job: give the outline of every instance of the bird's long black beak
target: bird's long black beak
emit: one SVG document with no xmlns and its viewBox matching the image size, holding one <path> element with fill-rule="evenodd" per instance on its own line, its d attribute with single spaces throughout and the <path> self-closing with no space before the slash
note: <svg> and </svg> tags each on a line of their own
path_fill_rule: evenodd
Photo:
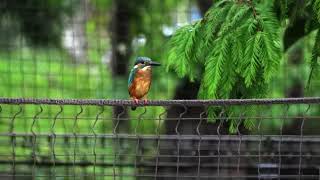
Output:
<svg viewBox="0 0 320 180">
<path fill-rule="evenodd" d="M 150 65 L 153 66 L 160 66 L 161 64 L 157 62 L 153 61 L 151 61 Z"/>
</svg>

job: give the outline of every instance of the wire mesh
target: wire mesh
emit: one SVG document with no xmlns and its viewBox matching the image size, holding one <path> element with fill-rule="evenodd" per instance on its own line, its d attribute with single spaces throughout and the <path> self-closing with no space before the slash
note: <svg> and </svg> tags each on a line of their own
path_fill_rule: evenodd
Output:
<svg viewBox="0 0 320 180">
<path fill-rule="evenodd" d="M 166 26 L 172 31 L 178 23 L 185 23 L 186 20 L 178 20 L 177 15 L 190 17 L 190 10 L 179 10 L 176 1 L 169 9 L 160 3 L 137 3 L 137 7 L 125 1 L 105 0 L 70 0 L 53 2 L 49 1 L 34 0 L 27 2 L 5 0 L 0 2 L 0 65 L 1 79 L 0 93 L 1 97 L 63 98 L 123 98 L 127 96 L 127 91 L 125 91 L 128 66 L 132 64 L 132 57 L 140 55 L 149 56 L 159 60 L 164 51 L 162 45 L 170 36 L 163 34 L 162 26 Z M 161 84 L 153 83 L 153 87 L 161 87 L 162 91 L 157 95 L 167 96 L 170 92 L 168 87 L 162 84 L 169 84 L 166 77 Z M 126 52 L 124 57 L 115 55 L 119 45 Z M 135 33 L 131 32 L 131 23 L 142 28 Z M 29 43 L 31 39 L 45 43 L 39 46 Z M 58 45 L 52 47 L 47 40 L 59 41 Z M 118 29 L 130 29 L 125 34 L 117 33 Z M 146 50 L 146 45 L 139 45 L 140 41 L 147 41 L 147 46 L 151 48 Z M 154 20 L 146 22 L 142 17 L 150 17 Z M 127 21 L 118 23 L 118 16 Z M 166 18 L 165 14 L 172 14 L 171 18 Z M 144 12 L 143 16 L 134 12 Z M 112 81 L 115 79 L 121 79 L 121 81 Z M 183 0 L 188 4 L 190 0 Z M 137 19 L 130 19 L 134 15 Z M 59 33 L 57 38 L 55 30 Z M 150 93 L 150 98 L 155 94 Z M 54 32 L 50 33 L 52 28 Z"/>
<path fill-rule="evenodd" d="M 24 177 L 37 178 L 96 179 L 230 179 L 319 179 L 320 154 L 318 145 L 320 140 L 319 132 L 315 122 L 319 120 L 319 98 L 240 100 L 199 101 L 195 100 L 163 101 L 151 101 L 144 105 L 141 103 L 137 109 L 130 117 L 122 117 L 122 111 L 116 116 L 112 115 L 112 106 L 121 106 L 125 112 L 134 102 L 123 100 L 71 100 L 27 99 L 11 99 L 1 98 L 0 103 L 1 110 L 0 115 L 0 147 L 0 178 L 20 178 Z M 127 132 L 119 131 L 122 125 L 119 121 L 129 121 L 131 127 Z M 210 107 L 218 108 L 219 114 L 209 117 Z M 250 120 L 254 126 L 251 130 L 245 129 L 245 120 Z M 235 124 L 236 129 L 230 131 L 231 123 Z M 233 114 L 228 113 L 233 108 Z"/>
<path fill-rule="evenodd" d="M 0 98 L 0 179 L 319 179 L 319 102 L 317 98 L 243 100 L 225 100 L 207 101 L 189 100 L 151 101 L 145 104 L 141 103 L 136 111 L 130 111 L 131 101 L 117 100 L 100 100 L 106 98 L 127 99 L 127 71 L 133 56 L 144 55 L 160 60 L 164 50 L 163 45 L 180 25 L 190 23 L 199 18 L 202 14 L 196 4 L 202 1 L 185 0 L 181 1 L 146 1 L 108 0 L 33 0 L 25 1 L 1 0 L 0 6 L 0 96 L 10 98 Z M 306 65 L 301 66 L 291 62 L 290 58 L 282 64 L 280 76 L 272 81 L 272 88 L 291 97 L 306 96 L 317 96 L 318 91 L 316 87 L 309 92 L 303 92 L 303 79 L 307 79 L 305 71 Z M 177 81 L 169 75 L 165 75 L 160 71 L 154 71 L 151 93 L 151 99 L 171 99 Z M 33 40 L 60 39 L 59 46 L 44 45 L 38 46 L 28 41 Z M 52 98 L 98 98 L 93 100 L 63 99 L 12 99 L 15 97 Z M 61 30 L 58 38 L 50 29 Z M 311 46 L 309 41 L 303 41 L 302 45 Z M 254 125 L 246 124 L 248 119 Z"/>
</svg>

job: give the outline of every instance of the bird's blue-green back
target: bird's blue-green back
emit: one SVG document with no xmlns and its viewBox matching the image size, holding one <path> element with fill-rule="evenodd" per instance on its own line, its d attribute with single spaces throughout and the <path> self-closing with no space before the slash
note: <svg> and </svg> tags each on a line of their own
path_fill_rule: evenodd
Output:
<svg viewBox="0 0 320 180">
<path fill-rule="evenodd" d="M 134 79 L 136 73 L 138 69 L 139 68 L 132 68 L 129 75 L 128 82 L 128 86 L 129 88 L 132 83 Z"/>
<path fill-rule="evenodd" d="M 130 86 L 133 82 L 134 79 L 136 75 L 136 72 L 140 69 L 144 68 L 145 66 L 146 65 L 142 65 L 140 66 L 135 68 L 135 67 L 131 69 L 128 80 L 128 87 L 130 87 Z"/>
</svg>

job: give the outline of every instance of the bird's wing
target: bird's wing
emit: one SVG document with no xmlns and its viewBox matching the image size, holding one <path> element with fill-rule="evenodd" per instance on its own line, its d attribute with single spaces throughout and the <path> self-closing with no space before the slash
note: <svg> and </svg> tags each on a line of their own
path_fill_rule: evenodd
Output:
<svg viewBox="0 0 320 180">
<path fill-rule="evenodd" d="M 130 87 L 133 82 L 135 76 L 138 68 L 133 68 L 130 72 L 128 80 L 128 87 Z"/>
</svg>

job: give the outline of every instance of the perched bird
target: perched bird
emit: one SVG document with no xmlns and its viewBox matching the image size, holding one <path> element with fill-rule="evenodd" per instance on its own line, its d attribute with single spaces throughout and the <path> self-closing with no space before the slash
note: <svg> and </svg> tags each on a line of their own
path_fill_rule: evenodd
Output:
<svg viewBox="0 0 320 180">
<path fill-rule="evenodd" d="M 138 103 L 138 101 L 142 99 L 143 99 L 145 103 L 147 100 L 146 96 L 150 88 L 151 83 L 152 79 L 152 67 L 155 66 L 160 66 L 160 63 L 152 61 L 150 58 L 146 57 L 137 57 L 137 58 L 131 71 L 129 76 L 128 83 L 128 90 L 130 97 L 135 101 L 133 102 Z M 134 106 L 132 106 L 131 110 L 135 110 L 137 108 Z"/>
</svg>

